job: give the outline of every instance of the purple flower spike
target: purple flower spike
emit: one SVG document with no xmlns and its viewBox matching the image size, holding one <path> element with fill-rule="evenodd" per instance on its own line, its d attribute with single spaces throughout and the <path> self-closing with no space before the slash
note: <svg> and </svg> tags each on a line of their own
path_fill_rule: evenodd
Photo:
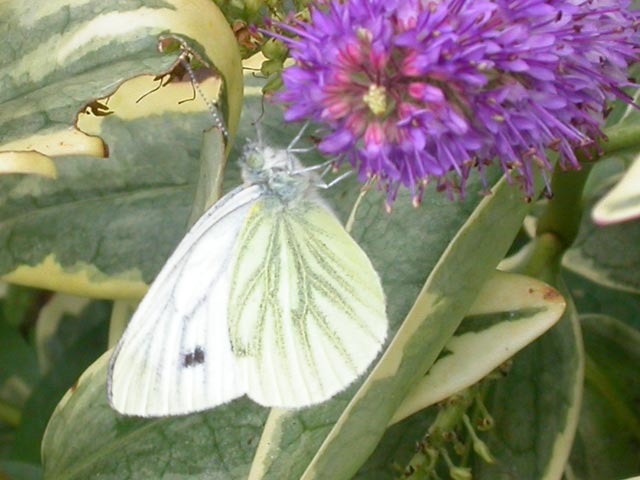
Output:
<svg viewBox="0 0 640 480">
<path fill-rule="evenodd" d="M 311 23 L 281 24 L 281 28 L 294 34 L 295 38 L 280 37 L 288 44 L 296 64 L 283 72 L 284 90 L 275 98 L 286 105 L 287 121 L 311 120 L 324 126 L 327 133 L 319 145 L 320 151 L 351 163 L 363 181 L 372 176 L 380 179 L 388 193 L 388 205 L 392 203 L 400 185 L 409 188 L 417 206 L 429 179 L 436 179 L 441 188 L 464 193 L 464 184 L 473 166 L 480 170 L 497 160 L 505 171 L 521 180 L 526 196 L 533 197 L 533 174 L 536 167 L 546 173 L 551 167 L 548 151 L 557 152 L 561 167 L 579 169 L 575 149 L 587 151 L 603 135 L 601 130 L 608 100 L 633 101 L 621 88 L 635 85 L 626 78 L 627 65 L 638 59 L 640 11 L 630 11 L 631 0 L 350 0 L 342 2 L 334 0 L 312 9 Z"/>
</svg>

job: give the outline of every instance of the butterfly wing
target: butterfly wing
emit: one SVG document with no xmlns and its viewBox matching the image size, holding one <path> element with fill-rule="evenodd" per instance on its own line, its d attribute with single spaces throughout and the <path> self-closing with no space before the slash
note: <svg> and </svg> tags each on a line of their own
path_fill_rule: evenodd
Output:
<svg viewBox="0 0 640 480">
<path fill-rule="evenodd" d="M 248 211 L 261 193 L 258 186 L 233 190 L 207 211 L 185 236 L 160 272 L 137 309 L 111 357 L 109 369 L 108 395 L 111 405 L 119 412 L 130 415 L 145 416 L 177 415 L 207 409 L 226 402 L 243 394 L 245 390 L 245 381 L 238 369 L 230 345 L 227 323 L 227 306 L 234 247 Z"/>
<path fill-rule="evenodd" d="M 264 198 L 253 204 L 238 239 L 229 303 L 229 325 L 232 349 L 246 375 L 248 396 L 262 405 L 295 408 L 322 402 L 345 388 L 363 373 L 379 352 L 386 336 L 387 326 L 384 296 L 379 278 L 367 256 L 343 228 L 333 214 L 318 201 L 306 199 L 293 206 L 283 206 Z"/>
</svg>

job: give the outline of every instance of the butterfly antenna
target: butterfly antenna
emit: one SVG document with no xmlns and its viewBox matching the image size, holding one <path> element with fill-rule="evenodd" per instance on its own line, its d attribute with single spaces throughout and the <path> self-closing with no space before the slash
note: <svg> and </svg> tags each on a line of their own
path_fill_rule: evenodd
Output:
<svg viewBox="0 0 640 480">
<path fill-rule="evenodd" d="M 258 140 L 258 145 L 262 146 L 263 145 L 262 130 L 259 120 L 255 122 L 254 123 L 254 124 L 256 128 L 256 132 Z"/>
<path fill-rule="evenodd" d="M 317 184 L 317 187 L 323 189 L 328 189 L 332 187 L 338 183 L 346 178 L 347 178 L 353 174 L 353 170 L 349 170 L 340 175 L 334 179 L 327 183 L 323 183 Z"/>
<path fill-rule="evenodd" d="M 327 160 L 321 163 L 309 166 L 304 167 L 296 170 L 294 173 L 299 174 L 310 172 L 314 172 L 321 169 L 324 169 L 322 173 L 319 175 L 322 179 L 330 170 L 335 160 Z"/>
<path fill-rule="evenodd" d="M 215 104 L 209 100 L 202 90 L 199 83 L 196 78 L 193 70 L 188 60 L 181 56 L 180 60 L 188 74 L 194 87 L 207 106 L 213 118 L 215 126 L 220 130 L 224 138 L 227 139 L 229 135 L 228 131 L 223 121 Z"/>
<path fill-rule="evenodd" d="M 293 152 L 294 151 L 293 147 L 299 142 L 309 125 L 309 122 L 305 122 L 305 123 L 302 127 L 298 133 L 290 143 L 287 148 L 288 153 L 289 152 Z"/>
</svg>

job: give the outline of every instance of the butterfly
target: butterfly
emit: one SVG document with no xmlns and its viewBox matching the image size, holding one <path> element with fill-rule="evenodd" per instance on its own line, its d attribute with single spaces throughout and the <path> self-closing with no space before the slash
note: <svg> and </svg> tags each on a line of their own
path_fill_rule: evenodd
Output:
<svg viewBox="0 0 640 480">
<path fill-rule="evenodd" d="M 240 161 L 244 184 L 222 197 L 191 228 L 165 264 L 138 307 L 110 359 L 107 387 L 110 405 L 121 414 L 147 417 L 178 415 L 210 409 L 244 395 L 265 407 L 300 408 L 326 401 L 358 378 L 377 356 L 385 340 L 388 326 L 384 295 L 380 279 L 366 254 L 346 231 L 317 191 L 318 176 L 301 165 L 290 148 L 281 149 L 249 142 Z"/>
</svg>

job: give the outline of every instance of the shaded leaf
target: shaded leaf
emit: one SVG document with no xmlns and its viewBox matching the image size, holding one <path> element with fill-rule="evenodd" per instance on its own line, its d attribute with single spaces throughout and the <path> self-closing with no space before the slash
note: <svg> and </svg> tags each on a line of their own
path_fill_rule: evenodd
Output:
<svg viewBox="0 0 640 480">
<path fill-rule="evenodd" d="M 33 463 L 40 462 L 40 443 L 47 423 L 58 401 L 77 380 L 80 375 L 106 348 L 109 314 L 111 307 L 107 302 L 93 302 L 83 310 L 78 318 L 68 317 L 61 322 L 55 337 L 50 340 L 58 344 L 57 360 L 49 371 L 34 388 L 23 410 L 22 421 L 18 428 L 13 447 L 12 458 Z"/>
<path fill-rule="evenodd" d="M 3 227 L 0 231 L 0 270 L 6 271 L 19 267 L 4 278 L 12 282 L 34 284 L 45 288 L 83 295 L 124 298 L 139 298 L 185 230 L 197 181 L 199 152 L 202 131 L 210 125 L 209 113 L 201 110 L 195 115 L 193 103 L 177 104 L 192 93 L 189 84 L 167 86 L 161 95 L 148 98 L 148 103 L 162 97 L 175 99 L 173 111 L 166 108 L 140 118 L 122 118 L 116 114 L 101 118 L 97 127 L 102 137 L 112 140 L 111 159 L 65 158 L 59 169 L 59 179 L 53 184 L 34 178 L 0 178 L 0 223 Z M 136 81 L 127 85 L 122 93 L 132 103 L 148 88 L 149 82 Z M 148 247 L 153 238 L 153 248 Z M 164 143 L 156 141 L 160 136 Z"/>
<path fill-rule="evenodd" d="M 640 221 L 604 226 L 598 226 L 591 222 L 590 216 L 585 215 L 579 234 L 571 249 L 567 251 L 563 261 L 563 266 L 591 280 L 607 287 L 620 289 L 631 292 L 640 293 L 640 240 Z"/>
<path fill-rule="evenodd" d="M 635 294 L 628 292 L 604 287 L 570 271 L 566 270 L 563 273 L 577 308 L 581 315 L 588 314 L 601 314 L 615 318 L 638 330 L 640 327 L 640 294 Z"/>
<path fill-rule="evenodd" d="M 0 460 L 0 480 L 41 480 L 43 475 L 41 467 L 37 465 L 27 463 L 12 461 Z"/>
<path fill-rule="evenodd" d="M 614 480 L 631 476 L 640 471 L 640 414 L 637 407 L 640 396 L 640 379 L 637 374 L 640 363 L 640 333 L 615 319 L 600 315 L 589 315 L 581 317 L 587 362 L 586 366 L 584 399 L 576 438 L 571 457 L 571 468 L 574 478 L 582 480 Z"/>
<path fill-rule="evenodd" d="M 474 478 L 492 480 L 532 479 L 547 480 L 561 479 L 569 453 L 577 424 L 582 392 L 583 372 L 583 355 L 577 313 L 569 297 L 565 295 L 568 302 L 567 310 L 558 324 L 536 341 L 514 357 L 513 365 L 506 378 L 496 383 L 486 401 L 487 408 L 495 420 L 495 426 L 485 437 L 490 450 L 497 460 L 495 464 L 488 464 L 474 457 L 473 469 Z"/>
</svg>

